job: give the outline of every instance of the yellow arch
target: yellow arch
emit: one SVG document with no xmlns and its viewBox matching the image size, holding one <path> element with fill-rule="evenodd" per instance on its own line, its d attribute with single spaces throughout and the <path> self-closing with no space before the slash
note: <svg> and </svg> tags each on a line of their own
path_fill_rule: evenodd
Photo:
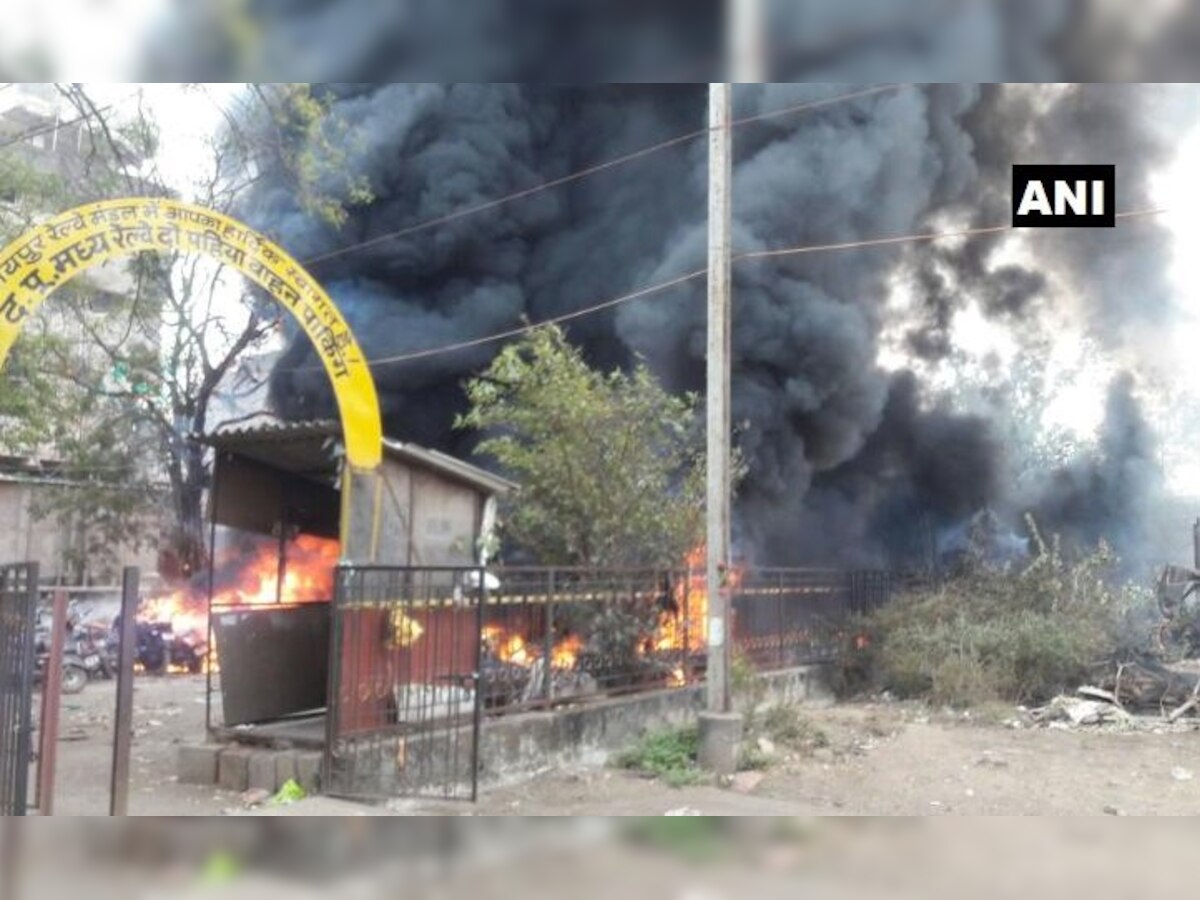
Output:
<svg viewBox="0 0 1200 900">
<path fill-rule="evenodd" d="M 347 458 L 352 467 L 361 471 L 374 470 L 381 462 L 382 432 L 378 402 L 372 376 L 357 341 L 332 300 L 302 266 L 276 244 L 236 220 L 200 206 L 159 198 L 128 198 L 94 203 L 72 209 L 30 230 L 0 251 L 0 368 L 27 319 L 53 290 L 84 270 L 109 260 L 147 250 L 197 252 L 229 265 L 256 282 L 294 316 L 313 343 L 332 382 L 342 422 Z"/>
</svg>

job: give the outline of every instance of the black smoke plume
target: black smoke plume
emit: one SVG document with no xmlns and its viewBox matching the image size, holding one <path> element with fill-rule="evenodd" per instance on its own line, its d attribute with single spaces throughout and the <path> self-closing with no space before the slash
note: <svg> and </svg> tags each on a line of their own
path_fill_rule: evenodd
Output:
<svg viewBox="0 0 1200 900">
<path fill-rule="evenodd" d="M 938 360 L 949 351 L 951 317 L 971 299 L 992 319 L 1037 334 L 1053 296 L 1067 296 L 1087 325 L 1117 349 L 1161 325 L 1167 310 L 1162 233 L 1150 224 L 1100 234 L 1055 236 L 1035 243 L 1025 261 L 991 267 L 995 239 L 968 240 L 951 247 L 880 247 L 740 263 L 735 272 L 733 412 L 750 472 L 738 502 L 739 539 L 745 553 L 763 562 L 919 563 L 941 530 L 985 507 L 1018 517 L 1023 507 L 1043 509 L 1056 526 L 1090 537 L 1137 510 L 1133 478 L 1051 480 L 1043 496 L 1017 497 L 1006 474 L 1014 451 L 982 413 L 965 413 L 909 373 L 886 372 L 878 363 L 881 334 L 892 323 L 887 300 L 900 278 L 916 285 L 917 309 L 905 329 L 913 359 Z M 1155 89 L 1096 86 L 1032 88 L 938 85 L 902 88 L 738 128 L 735 157 L 735 245 L 741 251 L 837 242 L 1007 220 L 1007 168 L 1014 161 L 1117 162 L 1122 205 L 1142 202 L 1149 168 L 1163 160 L 1165 148 L 1148 125 Z M 322 261 L 313 269 L 345 311 L 371 359 L 470 339 L 563 313 L 704 265 L 706 145 L 696 140 L 528 198 Z M 378 197 L 338 231 L 316 224 L 299 209 L 286 183 L 267 174 L 244 214 L 303 258 L 360 243 L 704 126 L 706 93 L 703 85 L 561 87 L 509 84 L 350 84 L 325 87 L 357 142 L 352 161 Z M 698 282 L 573 322 L 568 332 L 598 366 L 626 365 L 639 353 L 674 390 L 704 387 L 704 286 Z M 472 439 L 449 426 L 463 402 L 461 382 L 488 363 L 495 343 L 374 369 L 389 433 L 466 455 Z M 332 413 L 329 389 L 304 339 L 294 339 L 273 373 L 271 398 L 285 416 L 304 418 Z M 740 88 L 735 114 L 745 117 L 851 91 L 845 86 L 780 84 Z M 1142 466 L 1151 437 L 1143 429 L 1138 440 L 1100 442 L 1105 467 Z M 1108 409 L 1115 434 L 1136 417 L 1136 395 L 1128 385 Z M 1091 507 L 1068 499 L 1080 488 L 1109 498 Z"/>
</svg>

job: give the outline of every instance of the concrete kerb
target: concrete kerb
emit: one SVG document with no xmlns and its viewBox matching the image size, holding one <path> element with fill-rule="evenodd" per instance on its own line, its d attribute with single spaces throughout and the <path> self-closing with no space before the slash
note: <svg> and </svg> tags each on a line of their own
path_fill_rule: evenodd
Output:
<svg viewBox="0 0 1200 900">
<path fill-rule="evenodd" d="M 483 788 L 515 783 L 554 768 L 604 764 L 611 753 L 625 748 L 648 733 L 701 721 L 701 764 L 719 774 L 725 770 L 730 746 L 740 749 L 741 725 L 717 722 L 712 738 L 721 745 L 721 760 L 712 759 L 705 748 L 705 690 L 703 684 L 598 700 L 552 710 L 523 713 L 484 720 L 480 731 L 479 784 Z M 311 794 L 320 790 L 322 752 L 290 749 L 269 750 L 238 745 L 202 744 L 179 747 L 179 781 L 212 784 L 240 792 L 251 786 L 267 788 L 267 772 L 270 768 L 273 791 L 292 777 Z M 755 707 L 760 710 L 779 705 L 823 703 L 831 700 L 822 666 L 806 666 L 760 675 L 766 687 Z"/>
<path fill-rule="evenodd" d="M 669 689 L 590 702 L 546 712 L 533 712 L 495 718 L 484 722 L 480 732 L 479 781 L 481 788 L 517 783 L 541 771 L 581 765 L 599 765 L 605 763 L 611 753 L 624 749 L 646 734 L 698 722 L 705 709 L 705 686 L 696 685 L 685 688 Z M 753 711 L 760 711 L 779 705 L 826 703 L 832 700 L 824 666 L 814 665 L 761 674 L 765 687 Z M 731 739 L 729 725 L 720 734 L 727 744 Z M 741 730 L 738 726 L 735 748 L 740 749 Z M 725 766 L 704 765 L 717 773 Z"/>
<path fill-rule="evenodd" d="M 199 744 L 197 745 L 181 745 L 178 749 L 177 773 L 179 782 L 189 784 L 212 785 L 217 782 L 219 757 L 223 747 L 218 744 Z"/>
</svg>

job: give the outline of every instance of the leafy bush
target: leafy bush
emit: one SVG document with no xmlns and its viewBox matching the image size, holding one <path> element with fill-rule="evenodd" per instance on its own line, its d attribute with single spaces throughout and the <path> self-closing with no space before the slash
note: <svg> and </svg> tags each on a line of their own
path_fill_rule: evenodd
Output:
<svg viewBox="0 0 1200 900">
<path fill-rule="evenodd" d="M 705 775 L 697 764 L 698 744 L 698 730 L 694 725 L 674 730 L 652 733 L 644 736 L 634 747 L 618 755 L 615 761 L 616 766 L 660 778 L 673 787 L 679 787 L 700 781 Z"/>
<path fill-rule="evenodd" d="M 846 692 L 887 689 L 902 697 L 923 697 L 935 703 L 962 706 L 994 700 L 1035 703 L 1079 685 L 1096 665 L 1130 650 L 1130 623 L 1146 605 L 1146 592 L 1110 581 L 1116 560 L 1105 543 L 1088 553 L 1067 560 L 1056 540 L 1047 545 L 1030 522 L 1036 555 L 1020 570 L 973 563 L 949 579 L 909 592 L 856 623 L 842 655 L 839 687 Z"/>
</svg>

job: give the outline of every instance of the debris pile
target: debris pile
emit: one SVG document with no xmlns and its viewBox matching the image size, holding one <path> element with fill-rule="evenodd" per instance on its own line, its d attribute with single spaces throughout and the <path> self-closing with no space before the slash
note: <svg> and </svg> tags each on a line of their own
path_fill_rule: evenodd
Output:
<svg viewBox="0 0 1200 900">
<path fill-rule="evenodd" d="M 1062 728 L 1107 726 L 1110 730 L 1163 730 L 1164 726 L 1177 726 L 1185 730 L 1200 728 L 1200 673 L 1181 666 L 1168 666 L 1155 662 L 1123 663 L 1098 684 L 1079 687 L 1074 696 L 1058 695 L 1047 704 L 1027 712 L 1031 724 Z"/>
</svg>

